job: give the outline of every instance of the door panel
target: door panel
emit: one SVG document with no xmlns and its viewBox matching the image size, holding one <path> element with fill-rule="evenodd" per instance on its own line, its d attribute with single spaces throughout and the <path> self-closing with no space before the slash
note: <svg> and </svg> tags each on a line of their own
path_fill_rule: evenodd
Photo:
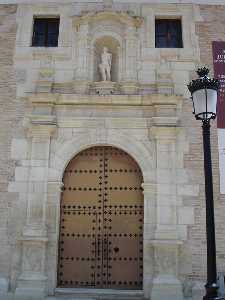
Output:
<svg viewBox="0 0 225 300">
<path fill-rule="evenodd" d="M 142 285 L 143 229 L 143 197 L 141 185 L 142 181 L 142 174 L 136 162 L 124 151 L 111 147 L 93 147 L 78 154 L 67 166 L 64 176 L 64 189 L 62 194 L 61 205 L 60 240 L 59 253 L 58 285 L 62 287 L 85 287 L 131 289 L 141 289 Z"/>
</svg>

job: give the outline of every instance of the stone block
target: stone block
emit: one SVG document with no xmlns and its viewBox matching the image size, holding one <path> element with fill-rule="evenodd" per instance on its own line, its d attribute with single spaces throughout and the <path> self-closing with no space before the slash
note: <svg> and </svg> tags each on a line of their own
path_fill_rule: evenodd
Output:
<svg viewBox="0 0 225 300">
<path fill-rule="evenodd" d="M 146 70 L 144 69 L 139 72 L 139 81 L 143 84 L 155 84 L 156 77 L 155 72 L 155 71 L 150 70 Z"/>
<path fill-rule="evenodd" d="M 45 182 L 33 182 L 32 184 L 32 192 L 37 193 L 47 193 L 47 186 Z M 31 190 L 29 190 L 30 191 L 31 193 Z"/>
<path fill-rule="evenodd" d="M 45 298 L 45 293 L 42 289 L 36 288 L 35 287 L 31 288 L 25 287 L 26 288 L 20 287 L 19 286 L 16 290 L 14 298 L 14 300 L 44 300 Z"/>
<path fill-rule="evenodd" d="M 176 181 L 179 185 L 180 183 L 184 184 L 187 184 L 189 182 L 189 178 L 187 172 L 187 170 L 183 169 L 177 169 L 177 174 Z"/>
<path fill-rule="evenodd" d="M 36 92 L 41 93 L 47 93 L 51 92 L 53 83 L 51 80 L 38 80 L 37 83 L 36 88 Z"/>
<path fill-rule="evenodd" d="M 159 195 L 176 195 L 176 185 L 174 184 L 158 184 L 157 187 L 157 191 Z"/>
<path fill-rule="evenodd" d="M 161 224 L 176 224 L 176 208 L 173 206 L 161 206 L 159 207 L 158 208 L 158 222 Z"/>
<path fill-rule="evenodd" d="M 9 284 L 8 280 L 5 278 L 0 277 L 0 298 L 2 293 L 3 295 L 7 293 L 8 292 Z"/>
<path fill-rule="evenodd" d="M 34 167 L 30 170 L 30 174 L 29 179 L 32 181 L 45 181 L 46 177 L 46 168 L 42 167 Z"/>
<path fill-rule="evenodd" d="M 192 298 L 193 300 L 197 300 L 202 299 L 205 294 L 205 283 L 200 281 L 199 281 L 195 282 L 195 283 L 192 289 Z"/>
<path fill-rule="evenodd" d="M 62 175 L 60 170 L 55 169 L 53 168 L 49 168 L 48 175 L 49 181 L 59 181 L 61 179 L 61 175 Z"/>
<path fill-rule="evenodd" d="M 27 167 L 16 167 L 15 172 L 15 181 L 28 181 L 29 175 L 30 175 L 29 172 L 29 168 Z"/>
<path fill-rule="evenodd" d="M 11 155 L 12 159 L 14 159 L 18 160 L 25 159 L 27 158 L 28 144 L 27 140 L 23 139 L 14 139 L 12 140 L 11 151 Z"/>
<path fill-rule="evenodd" d="M 181 184 L 183 185 L 178 185 L 177 188 L 178 195 L 183 196 L 198 196 L 199 194 L 199 185 L 193 185 Z"/>
<path fill-rule="evenodd" d="M 157 228 L 155 232 L 154 231 L 155 239 L 162 240 L 172 240 L 172 241 L 177 239 L 178 237 L 177 229 L 177 225 L 175 224 L 160 224 L 156 226 L 158 227 Z"/>
<path fill-rule="evenodd" d="M 75 93 L 80 94 L 85 94 L 89 92 L 89 88 L 90 84 L 89 82 L 84 80 L 85 81 L 74 81 L 73 86 L 74 84 L 74 89 Z"/>
<path fill-rule="evenodd" d="M 179 208 L 178 209 L 178 223 L 182 225 L 194 224 L 194 208 L 192 207 L 181 207 Z"/>
<path fill-rule="evenodd" d="M 9 182 L 8 188 L 8 192 L 13 192 L 11 193 L 17 192 L 26 193 L 27 189 L 27 183 L 21 182 Z"/>
<path fill-rule="evenodd" d="M 174 182 L 175 178 L 172 176 L 171 175 L 171 170 L 165 169 L 158 169 L 157 172 L 157 182 L 160 183 L 164 183 L 169 184 L 173 182 Z"/>
<path fill-rule="evenodd" d="M 173 69 L 177 71 L 182 71 L 182 73 L 184 73 L 183 71 L 191 71 L 195 70 L 195 63 L 193 62 L 175 61 L 177 62 L 174 61 L 172 62 L 171 63 L 172 70 Z M 187 72 L 185 73 L 188 74 Z"/>
<path fill-rule="evenodd" d="M 138 94 L 139 86 L 136 82 L 123 82 L 121 85 L 120 89 L 123 94 L 128 95 L 134 94 Z"/>
<path fill-rule="evenodd" d="M 170 159 L 168 159 L 168 156 L 166 152 L 159 152 L 158 155 L 157 163 L 157 167 L 161 169 L 171 169 L 173 166 L 173 161 Z"/>
<path fill-rule="evenodd" d="M 183 241 L 186 240 L 187 240 L 187 232 L 188 234 L 187 230 L 187 226 L 185 225 L 179 225 L 177 229 L 178 231 L 178 239 Z"/>
<path fill-rule="evenodd" d="M 48 165 L 48 161 L 46 160 L 37 160 L 31 159 L 33 160 L 22 160 L 20 161 L 21 165 L 22 166 L 26 166 L 31 167 L 29 166 L 36 167 L 47 167 Z"/>
<path fill-rule="evenodd" d="M 48 143 L 42 142 L 44 143 L 40 142 L 36 142 L 32 144 L 32 159 L 35 160 L 43 160 L 47 158 L 48 158 L 49 152 Z"/>
<path fill-rule="evenodd" d="M 159 275 L 158 277 L 153 280 L 153 285 L 151 295 L 151 300 L 160 300 L 164 299 L 169 300 L 175 300 L 173 299 L 179 300 L 183 300 L 183 292 L 181 282 L 177 279 L 169 275 L 167 276 L 168 275 L 161 276 Z"/>
<path fill-rule="evenodd" d="M 150 202 L 145 203 L 144 212 L 144 222 L 147 223 L 155 224 L 156 222 L 156 206 L 152 205 L 153 204 L 149 201 Z"/>
</svg>

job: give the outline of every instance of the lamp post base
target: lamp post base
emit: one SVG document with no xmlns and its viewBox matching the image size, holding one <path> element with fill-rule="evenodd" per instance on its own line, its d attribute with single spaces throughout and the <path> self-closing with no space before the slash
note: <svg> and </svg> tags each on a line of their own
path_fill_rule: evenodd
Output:
<svg viewBox="0 0 225 300">
<path fill-rule="evenodd" d="M 206 290 L 206 294 L 203 298 L 203 300 L 224 300 L 225 298 L 221 296 L 218 296 L 218 285 L 215 283 L 211 284 L 206 284 L 205 286 Z"/>
</svg>

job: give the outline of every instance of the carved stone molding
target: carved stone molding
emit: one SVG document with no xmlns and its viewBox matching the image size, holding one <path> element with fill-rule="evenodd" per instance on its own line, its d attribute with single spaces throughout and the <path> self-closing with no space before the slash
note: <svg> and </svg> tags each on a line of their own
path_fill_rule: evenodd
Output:
<svg viewBox="0 0 225 300">
<path fill-rule="evenodd" d="M 142 183 L 143 192 L 145 195 L 152 194 L 150 195 L 155 195 L 157 192 L 157 185 L 153 183 Z"/>
<path fill-rule="evenodd" d="M 81 25 L 96 22 L 107 20 L 113 20 L 121 23 L 128 26 L 140 27 L 143 21 L 143 18 L 136 16 L 131 16 L 128 14 L 124 12 L 104 11 L 105 12 L 100 12 L 88 13 L 82 16 L 78 17 L 74 17 L 73 23 L 75 27 L 79 27 Z"/>
<path fill-rule="evenodd" d="M 99 81 L 101 82 L 97 82 L 93 83 L 92 87 L 95 93 L 95 94 L 102 95 L 111 95 L 115 93 L 117 93 L 118 87 L 117 83 L 110 81 Z"/>
<path fill-rule="evenodd" d="M 56 117 L 51 115 L 29 115 L 31 116 L 27 116 L 24 121 L 24 127 L 26 128 L 28 137 L 37 138 L 48 138 L 51 136 L 52 136 L 56 129 Z"/>
<path fill-rule="evenodd" d="M 28 98 L 29 102 L 34 106 L 51 105 L 49 106 L 60 105 L 86 105 L 96 105 L 100 104 L 104 105 L 108 105 L 143 106 L 152 106 L 154 109 L 154 113 L 155 117 L 162 116 L 173 117 L 177 116 L 177 113 L 182 103 L 182 97 L 174 95 L 155 94 L 141 95 L 108 95 L 100 97 L 97 95 L 88 95 L 68 94 L 64 94 L 54 93 L 56 94 L 48 93 L 35 93 L 29 95 Z"/>
<path fill-rule="evenodd" d="M 165 125 L 161 126 L 160 125 L 156 126 L 153 126 L 149 129 L 150 139 L 163 140 L 168 141 L 166 142 L 171 143 L 171 141 L 175 141 L 177 137 L 178 133 L 180 129 L 179 127 L 175 127 L 178 125 L 176 123 L 172 125 L 170 124 L 172 123 L 168 122 L 168 119 L 171 121 L 170 118 L 165 118 L 161 118 L 161 122 Z M 177 121 L 177 118 L 175 118 L 175 121 Z"/>
</svg>

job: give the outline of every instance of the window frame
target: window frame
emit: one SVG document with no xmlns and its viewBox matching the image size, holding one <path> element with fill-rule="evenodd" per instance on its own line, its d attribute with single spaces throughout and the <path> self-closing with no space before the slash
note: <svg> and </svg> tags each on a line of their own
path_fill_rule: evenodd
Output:
<svg viewBox="0 0 225 300">
<path fill-rule="evenodd" d="M 184 47 L 184 43 L 183 26 L 182 17 L 178 16 L 172 16 L 174 17 L 166 16 L 165 17 L 159 16 L 155 16 L 155 48 L 158 49 L 183 49 Z M 169 46 L 169 45 L 167 42 L 165 47 L 161 47 L 157 46 L 157 37 L 160 35 L 157 35 L 157 21 L 161 21 L 173 22 L 179 22 L 180 24 L 181 25 L 177 27 L 178 29 L 179 38 L 178 43 L 178 47 Z M 169 30 L 167 30 L 167 33 L 169 33 Z"/>
<path fill-rule="evenodd" d="M 60 24 L 60 16 L 56 15 L 52 16 L 46 16 L 40 15 L 42 16 L 33 16 L 32 36 L 31 43 L 31 47 L 44 48 L 56 48 L 59 46 L 59 42 Z M 35 24 L 36 20 L 41 20 L 45 22 L 44 35 L 44 45 L 35 45 Z M 52 23 L 58 21 L 58 25 L 57 40 L 57 45 L 52 46 L 50 45 L 49 44 L 49 24 L 52 20 Z"/>
</svg>

